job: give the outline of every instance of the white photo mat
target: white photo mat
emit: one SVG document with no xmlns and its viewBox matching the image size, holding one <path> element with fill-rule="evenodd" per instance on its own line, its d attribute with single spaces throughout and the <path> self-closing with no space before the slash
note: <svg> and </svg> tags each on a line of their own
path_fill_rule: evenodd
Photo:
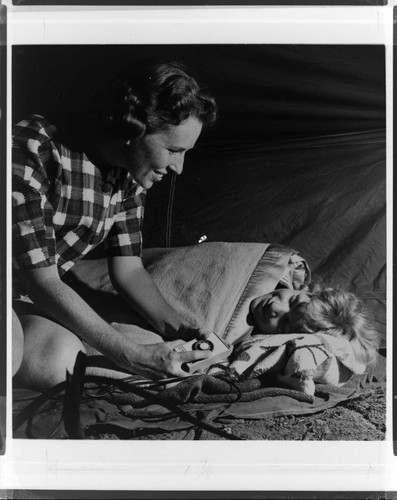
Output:
<svg viewBox="0 0 397 500">
<path fill-rule="evenodd" d="M 397 460 L 393 454 L 391 405 L 392 355 L 388 357 L 387 412 L 387 433 L 385 442 L 313 442 L 251 441 L 237 442 L 215 441 L 68 441 L 13 440 L 11 425 L 11 375 L 7 382 L 8 406 L 6 454 L 0 458 L 0 489 L 207 490 L 236 491 L 294 490 L 383 491 L 397 490 Z M 392 303 L 391 255 L 392 233 L 392 100 L 393 2 L 381 7 L 185 7 L 23 7 L 4 2 L 7 6 L 8 60 L 7 83 L 11 93 L 11 49 L 12 45 L 143 44 L 281 44 L 377 44 L 386 46 L 387 122 L 388 247 L 387 252 L 389 266 L 388 301 Z M 11 249 L 9 243 L 7 256 L 8 310 L 11 311 Z M 388 352 L 392 353 L 392 309 L 388 306 Z M 11 368 L 10 332 L 12 315 L 8 313 L 8 364 Z M 9 131 L 11 126 L 11 95 L 9 91 L 7 118 Z M 10 223 L 6 239 L 11 242 Z M 10 164 L 10 146 L 9 142 L 7 168 Z M 11 189 L 8 183 L 7 193 L 10 198 Z"/>
</svg>

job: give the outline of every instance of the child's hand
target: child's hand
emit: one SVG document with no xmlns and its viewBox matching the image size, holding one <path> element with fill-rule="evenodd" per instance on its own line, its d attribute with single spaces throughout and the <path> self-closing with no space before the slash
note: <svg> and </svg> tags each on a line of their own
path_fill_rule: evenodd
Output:
<svg viewBox="0 0 397 500">
<path fill-rule="evenodd" d="M 176 331 L 170 332 L 165 335 L 162 335 L 164 339 L 170 341 L 174 340 L 181 339 L 187 342 L 194 339 L 206 339 L 211 332 L 210 332 L 201 328 L 197 326 L 191 325 L 183 325 Z"/>
<path fill-rule="evenodd" d="M 198 328 L 191 327 L 184 329 L 184 330 L 181 337 L 183 340 L 188 341 L 195 339 L 204 339 L 208 337 L 211 333 L 211 332 Z"/>
</svg>

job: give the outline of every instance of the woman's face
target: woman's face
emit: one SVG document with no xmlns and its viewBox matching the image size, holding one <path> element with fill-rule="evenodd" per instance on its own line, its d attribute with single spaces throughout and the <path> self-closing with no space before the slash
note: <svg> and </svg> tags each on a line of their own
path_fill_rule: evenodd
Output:
<svg viewBox="0 0 397 500">
<path fill-rule="evenodd" d="M 287 289 L 278 289 L 268 294 L 255 298 L 250 305 L 250 311 L 256 326 L 260 333 L 269 334 L 288 332 L 288 326 L 294 323 L 294 317 L 296 317 L 298 312 L 298 307 L 302 304 L 310 302 L 310 297 L 306 292 Z"/>
<path fill-rule="evenodd" d="M 126 167 L 133 177 L 136 182 L 144 188 L 148 189 L 156 182 L 161 181 L 168 172 L 172 171 L 179 175 L 183 170 L 184 158 L 187 151 L 193 148 L 202 130 L 202 124 L 197 118 L 192 116 L 182 123 L 176 126 L 170 125 L 163 129 L 154 133 L 146 135 L 128 147 Z"/>
</svg>

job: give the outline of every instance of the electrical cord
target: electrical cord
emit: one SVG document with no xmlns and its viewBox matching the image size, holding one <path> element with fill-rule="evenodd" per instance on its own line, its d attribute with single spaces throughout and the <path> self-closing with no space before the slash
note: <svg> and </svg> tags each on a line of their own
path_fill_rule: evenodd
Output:
<svg viewBox="0 0 397 500">
<path fill-rule="evenodd" d="M 224 431 L 197 418 L 189 414 L 188 411 L 181 409 L 178 405 L 167 400 L 159 394 L 155 394 L 139 386 L 152 382 L 154 386 L 158 382 L 165 384 L 171 381 L 177 381 L 181 378 L 164 379 L 157 381 L 151 381 L 145 379 L 139 383 L 135 377 L 127 377 L 126 379 L 116 380 L 105 377 L 93 376 L 84 376 L 84 361 L 83 357 L 79 357 L 79 363 L 76 362 L 75 370 L 72 376 L 68 377 L 67 381 L 60 383 L 37 397 L 30 403 L 14 418 L 13 425 L 14 432 L 27 420 L 31 418 L 45 403 L 60 395 L 65 390 L 62 416 L 47 438 L 48 439 L 52 438 L 55 434 L 64 419 L 65 428 L 69 435 L 68 429 L 76 428 L 76 423 L 79 424 L 79 407 L 85 383 L 95 382 L 104 392 L 102 396 L 109 393 L 118 409 L 122 414 L 131 418 L 117 403 L 111 391 L 117 388 L 128 392 L 132 392 L 146 400 L 164 407 L 184 420 L 192 424 L 196 427 L 201 428 L 229 440 L 243 440 L 242 438 Z M 91 394 L 88 398 L 97 399 L 100 397 L 96 397 Z M 230 381 L 227 381 L 233 386 L 238 387 Z M 237 395 L 237 401 L 240 397 L 241 393 Z M 81 427 L 78 431 L 82 431 Z"/>
<path fill-rule="evenodd" d="M 172 219 L 173 207 L 175 192 L 176 180 L 176 176 L 175 172 L 172 172 L 171 177 L 171 181 L 169 197 L 168 205 L 167 210 L 166 233 L 166 240 L 165 244 L 166 248 L 171 248 L 172 224 Z"/>
<path fill-rule="evenodd" d="M 243 440 L 243 439 L 231 433 L 226 432 L 195 417 L 191 415 L 177 405 L 167 400 L 163 397 L 157 394 L 154 394 L 137 385 L 132 386 L 123 379 L 114 382 L 111 386 L 120 388 L 133 393 L 153 403 L 158 404 L 166 408 L 183 419 L 191 423 L 195 426 L 203 429 L 229 440 Z M 131 417 L 131 415 L 127 414 L 122 410 L 114 399 L 113 395 L 111 395 L 112 399 L 119 410 L 126 416 Z"/>
</svg>

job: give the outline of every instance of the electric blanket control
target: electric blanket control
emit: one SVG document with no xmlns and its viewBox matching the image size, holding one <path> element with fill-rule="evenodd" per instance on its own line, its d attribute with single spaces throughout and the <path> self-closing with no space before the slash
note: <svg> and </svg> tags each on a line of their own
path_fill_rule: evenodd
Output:
<svg viewBox="0 0 397 500">
<path fill-rule="evenodd" d="M 202 351 L 204 352 L 209 350 L 213 353 L 211 357 L 185 364 L 188 372 L 193 373 L 199 370 L 204 370 L 215 363 L 226 359 L 231 354 L 233 347 L 221 340 L 215 333 L 211 333 L 206 339 L 194 339 L 186 343 L 175 348 L 176 351 L 181 352 L 188 352 L 194 350 Z"/>
</svg>

